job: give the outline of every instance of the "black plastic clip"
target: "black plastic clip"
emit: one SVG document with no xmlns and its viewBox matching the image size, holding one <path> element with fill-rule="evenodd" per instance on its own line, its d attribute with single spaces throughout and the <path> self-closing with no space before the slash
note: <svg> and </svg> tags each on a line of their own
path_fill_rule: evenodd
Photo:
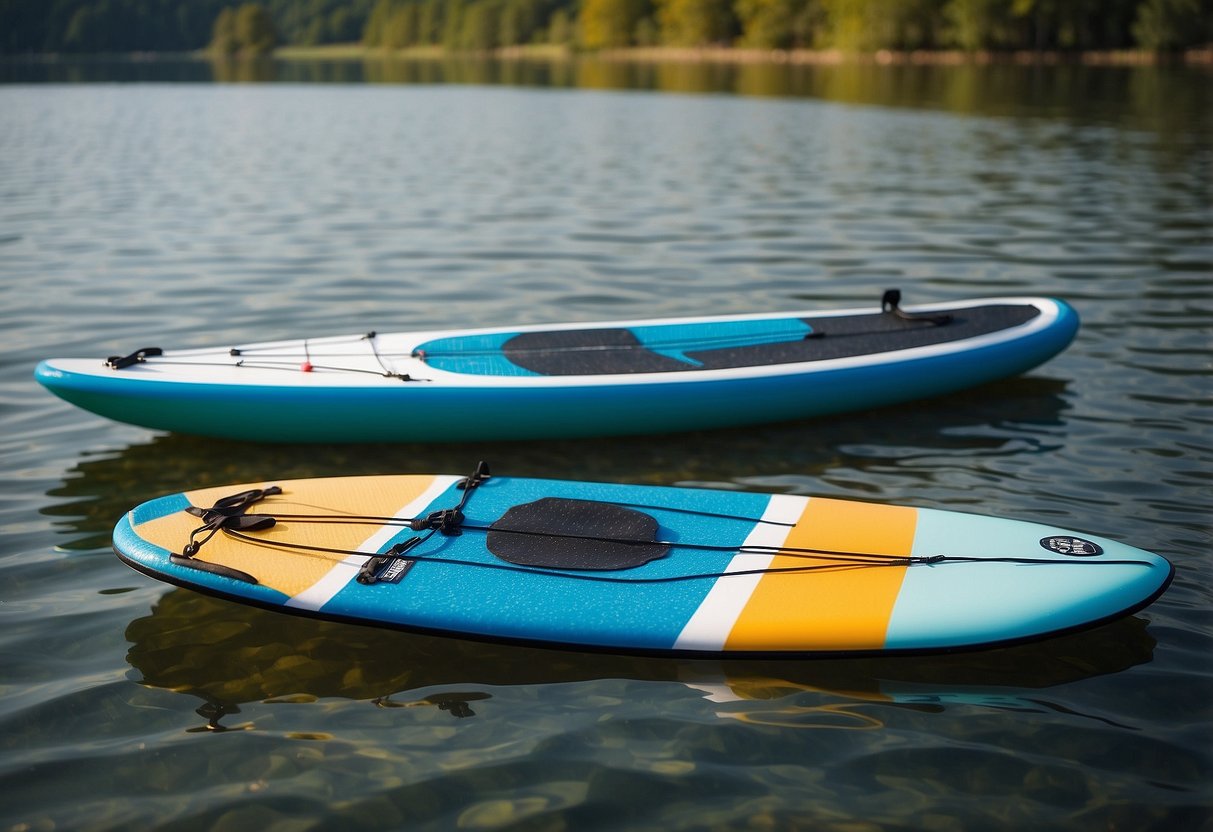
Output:
<svg viewBox="0 0 1213 832">
<path fill-rule="evenodd" d="M 952 315 L 945 313 L 934 314 L 930 313 L 911 313 L 900 309 L 901 293 L 899 289 L 888 289 L 883 293 L 881 301 L 881 311 L 885 314 L 890 314 L 907 321 L 920 321 L 938 326 L 949 323 L 952 319 Z"/>
<path fill-rule="evenodd" d="M 433 512 L 425 518 L 419 518 L 410 522 L 410 528 L 415 531 L 422 531 L 428 529 L 434 529 L 446 536 L 459 536 L 462 532 L 460 527 L 465 517 L 462 511 L 458 508 L 451 508 Z"/>
<path fill-rule="evenodd" d="M 492 477 L 489 467 L 484 460 L 478 462 L 475 470 L 472 475 L 461 480 L 456 484 L 456 488 L 460 490 L 468 490 L 475 487 L 488 480 Z"/>
<path fill-rule="evenodd" d="M 261 489 L 252 489 L 218 499 L 211 508 L 188 506 L 185 511 L 203 520 L 203 525 L 191 532 L 189 541 L 183 548 L 179 558 L 192 559 L 202 546 L 221 530 L 242 531 L 261 531 L 272 527 L 277 523 L 276 518 L 270 515 L 248 515 L 244 513 L 250 506 L 269 496 L 281 494 L 282 490 L 277 485 Z M 196 539 L 200 535 L 206 535 L 201 539 Z"/>
<path fill-rule="evenodd" d="M 267 497 L 282 494 L 282 489 L 277 486 L 270 486 L 263 489 L 251 489 L 221 498 L 208 508 L 202 508 L 191 506 L 185 509 L 189 513 L 201 518 L 208 524 L 213 524 L 223 518 L 244 518 L 244 512 L 252 505 Z M 274 517 L 250 515 L 246 519 L 256 518 L 264 525 L 239 525 L 227 526 L 241 530 L 257 530 L 272 527 Z"/>
<path fill-rule="evenodd" d="M 149 347 L 140 349 L 126 356 L 111 356 L 106 359 L 104 363 L 105 366 L 116 370 L 126 368 L 145 361 L 149 357 L 162 356 L 163 350 L 157 347 Z"/>
<path fill-rule="evenodd" d="M 421 542 L 423 538 L 415 537 L 396 544 L 382 554 L 369 558 L 362 566 L 356 580 L 362 585 L 372 585 L 382 580 L 393 583 L 397 583 L 416 561 L 401 557 L 406 552 Z"/>
</svg>

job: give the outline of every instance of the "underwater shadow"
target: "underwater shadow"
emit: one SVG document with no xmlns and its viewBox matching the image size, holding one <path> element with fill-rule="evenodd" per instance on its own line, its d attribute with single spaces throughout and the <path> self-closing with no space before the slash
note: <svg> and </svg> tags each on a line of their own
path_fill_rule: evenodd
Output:
<svg viewBox="0 0 1213 832">
<path fill-rule="evenodd" d="M 689 659 L 559 650 L 402 632 L 286 615 L 245 606 L 178 588 L 159 600 L 149 615 L 133 620 L 127 628 L 128 660 L 141 684 L 195 696 L 207 703 L 198 712 L 218 728 L 218 719 L 251 702 L 309 702 L 328 697 L 367 701 L 383 707 L 435 706 L 459 718 L 476 715 L 469 702 L 492 697 L 485 689 L 523 685 L 563 684 L 607 679 L 682 683 L 723 708 L 719 715 L 766 724 L 807 691 L 855 700 L 937 710 L 951 704 L 972 704 L 1016 710 L 1042 710 L 1033 692 L 1121 671 L 1151 661 L 1155 644 L 1144 619 L 1130 616 L 1090 630 L 1006 648 L 911 656 L 787 659 Z M 777 704 L 749 713 L 745 703 Z"/>
</svg>

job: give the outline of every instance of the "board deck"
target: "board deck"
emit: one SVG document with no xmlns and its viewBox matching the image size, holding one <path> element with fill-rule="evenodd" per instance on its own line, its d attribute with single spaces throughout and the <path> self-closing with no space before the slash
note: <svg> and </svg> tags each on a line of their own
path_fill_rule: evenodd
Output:
<svg viewBox="0 0 1213 832">
<path fill-rule="evenodd" d="M 1087 627 L 1134 612 L 1162 594 L 1173 568 L 1164 558 L 1118 542 L 1032 523 L 944 511 L 801 496 L 499 477 L 404 475 L 287 481 L 249 504 L 224 510 L 219 501 L 270 483 L 201 489 L 151 500 L 128 512 L 115 528 L 114 549 L 127 564 L 158 579 L 256 606 L 343 621 L 473 638 L 621 652 L 702 655 L 872 654 L 963 649 L 1008 644 Z M 636 554 L 634 564 L 594 561 Z"/>
<path fill-rule="evenodd" d="M 657 433 L 782 421 L 876 407 L 950 392 L 1022 373 L 1053 357 L 1070 343 L 1078 328 L 1077 314 L 1063 302 L 1055 299 L 1012 297 L 905 307 L 885 301 L 878 308 L 465 330 L 360 335 L 182 350 L 143 349 L 108 359 L 47 359 L 36 369 L 35 378 L 59 397 L 104 417 L 157 429 L 259 441 L 452 441 L 570 437 Z"/>
</svg>

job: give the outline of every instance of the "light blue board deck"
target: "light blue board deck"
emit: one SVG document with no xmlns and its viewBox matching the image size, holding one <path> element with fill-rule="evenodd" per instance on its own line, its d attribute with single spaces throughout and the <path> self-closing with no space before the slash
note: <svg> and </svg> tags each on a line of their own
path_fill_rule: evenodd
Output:
<svg viewBox="0 0 1213 832">
<path fill-rule="evenodd" d="M 242 346 L 231 356 L 231 348 L 169 352 L 113 370 L 97 359 L 48 359 L 36 368 L 35 379 L 61 398 L 99 415 L 149 428 L 254 441 L 303 442 L 457 441 L 554 438 L 663 433 L 785 421 L 867 409 L 951 392 L 1017 375 L 1048 360 L 1069 345 L 1079 326 L 1077 314 L 1060 300 L 1034 298 L 991 300 L 988 305 L 1015 303 L 1040 310 L 1031 320 L 994 333 L 916 348 L 888 348 L 886 335 L 872 335 L 871 352 L 819 360 L 717 367 L 698 366 L 705 352 L 690 347 L 763 348 L 795 343 L 821 327 L 783 316 L 626 323 L 623 327 L 655 358 L 683 371 L 545 375 L 511 361 L 502 347 L 513 338 L 546 332 L 543 328 L 447 333 L 403 333 Z M 958 308 L 959 302 L 925 307 L 926 311 Z M 968 301 L 969 309 L 981 311 L 986 301 Z M 855 310 L 876 319 L 880 310 Z M 815 344 L 838 344 L 828 335 Z"/>
<path fill-rule="evenodd" d="M 205 507 L 221 496 L 264 484 L 202 490 L 153 500 L 129 512 L 115 528 L 114 547 L 125 562 L 153 577 L 246 603 L 344 621 L 485 639 L 621 652 L 724 655 L 894 653 L 1001 645 L 1087 627 L 1134 612 L 1160 595 L 1171 579 L 1172 566 L 1159 556 L 1110 540 L 1038 524 L 950 512 L 778 495 L 493 477 L 473 490 L 465 509 L 467 527 L 489 526 L 511 507 L 550 497 L 633 505 L 659 522 L 657 538 L 675 544 L 666 556 L 640 566 L 612 571 L 536 569 L 509 564 L 487 550 L 485 533 L 469 529 L 457 536 L 434 535 L 404 556 L 414 562 L 399 583 L 361 584 L 354 578 L 365 559 L 419 533 L 405 527 L 371 525 L 357 532 L 363 555 L 332 554 L 319 565 L 317 553 L 266 548 L 218 535 L 199 550 L 198 559 L 239 569 L 262 581 L 254 584 L 169 562 L 201 521 L 183 512 L 190 503 Z M 855 542 L 864 546 L 870 530 L 892 516 L 906 522 L 905 554 L 917 562 L 862 568 L 828 559 L 825 571 L 750 575 L 725 573 L 778 565 L 767 555 L 737 552 L 747 541 L 790 550 L 835 512 L 857 523 Z M 393 501 L 391 494 L 406 478 L 310 479 L 281 483 L 284 493 L 249 508 L 249 514 L 295 514 L 304 506 L 329 506 L 353 493 L 375 494 L 410 518 L 457 505 L 462 496 L 451 478 L 425 478 L 426 491 Z M 796 603 L 822 590 L 823 581 L 854 581 L 854 588 L 829 589 L 872 599 L 871 608 L 834 613 L 815 604 Z M 1073 538 L 1103 549 L 1099 555 L 1066 555 L 1047 549 L 1041 541 Z M 302 540 L 302 526 L 286 521 L 252 537 L 281 542 Z M 894 593 L 881 601 L 872 581 L 887 584 L 895 572 Z M 345 534 L 350 527 L 315 523 L 318 534 Z M 679 543 L 707 544 L 722 551 L 680 549 Z M 780 609 L 781 590 L 795 600 Z M 301 583 L 295 579 L 309 569 L 314 574 Z"/>
</svg>

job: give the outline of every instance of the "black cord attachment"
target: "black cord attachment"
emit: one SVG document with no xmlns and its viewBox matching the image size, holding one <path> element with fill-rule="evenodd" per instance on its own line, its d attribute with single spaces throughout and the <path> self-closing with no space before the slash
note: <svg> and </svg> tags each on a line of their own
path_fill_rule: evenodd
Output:
<svg viewBox="0 0 1213 832">
<path fill-rule="evenodd" d="M 462 534 L 461 524 L 466 518 L 459 507 L 432 512 L 428 517 L 413 519 L 408 526 L 414 531 L 423 531 L 429 529 L 435 530 L 446 536 L 458 536 Z"/>
<path fill-rule="evenodd" d="M 357 580 L 360 584 L 369 585 L 382 582 L 398 583 L 417 561 L 402 557 L 403 554 L 428 539 L 436 532 L 446 536 L 459 536 L 463 533 L 462 525 L 465 519 L 463 510 L 475 488 L 492 477 L 485 461 L 480 461 L 473 473 L 456 484 L 457 489 L 462 490 L 463 495 L 457 506 L 432 512 L 427 517 L 414 519 L 408 523 L 410 530 L 427 533 L 398 543 L 384 553 L 368 559 L 361 568 Z"/>
<path fill-rule="evenodd" d="M 457 536 L 462 534 L 462 524 L 465 519 L 463 510 L 474 490 L 492 477 L 486 462 L 480 461 L 471 475 L 459 481 L 456 485 L 457 489 L 463 491 L 463 495 L 458 505 L 452 508 L 435 511 L 424 518 L 416 518 L 408 524 L 413 531 L 435 530 L 446 536 Z"/>
<path fill-rule="evenodd" d="M 472 475 L 458 482 L 456 486 L 459 490 L 468 490 L 472 489 L 491 478 L 489 467 L 484 460 L 478 462 L 475 470 Z"/>
<path fill-rule="evenodd" d="M 248 573 L 220 564 L 211 563 L 195 559 L 193 557 L 171 554 L 170 562 L 176 565 L 226 577 L 256 586 L 260 582 Z"/>
<path fill-rule="evenodd" d="M 362 566 L 356 580 L 362 585 L 370 585 L 380 582 L 398 583 L 417 561 L 402 557 L 403 554 L 427 538 L 423 536 L 408 539 L 393 546 L 382 554 L 369 558 Z"/>
<path fill-rule="evenodd" d="M 273 527 L 277 522 L 274 517 L 266 515 L 245 514 L 248 508 L 266 497 L 281 494 L 282 490 L 277 485 L 261 489 L 251 489 L 221 498 L 210 508 L 188 507 L 185 512 L 201 518 L 204 524 L 192 531 L 189 542 L 185 545 L 179 558 L 190 559 L 196 556 L 201 547 L 221 530 L 242 531 L 259 531 Z M 198 536 L 204 534 L 203 539 L 197 540 Z"/>
<path fill-rule="evenodd" d="M 109 368 L 117 370 L 126 368 L 145 361 L 149 357 L 162 356 L 163 350 L 157 347 L 149 347 L 137 350 L 126 356 L 110 356 L 104 361 L 104 365 Z"/>
<path fill-rule="evenodd" d="M 379 364 L 382 371 L 382 375 L 387 378 L 395 378 L 405 382 L 413 381 L 414 380 L 409 374 L 394 372 L 388 368 L 378 350 L 376 340 L 377 336 L 377 332 L 373 330 L 361 337 L 369 343 L 372 353 Z"/>
<path fill-rule="evenodd" d="M 901 293 L 899 289 L 888 289 L 883 293 L 881 301 L 881 311 L 885 314 L 891 314 L 906 321 L 920 321 L 938 326 L 946 324 L 952 321 L 952 315 L 945 313 L 938 314 L 924 313 L 911 313 L 900 309 Z"/>
</svg>

